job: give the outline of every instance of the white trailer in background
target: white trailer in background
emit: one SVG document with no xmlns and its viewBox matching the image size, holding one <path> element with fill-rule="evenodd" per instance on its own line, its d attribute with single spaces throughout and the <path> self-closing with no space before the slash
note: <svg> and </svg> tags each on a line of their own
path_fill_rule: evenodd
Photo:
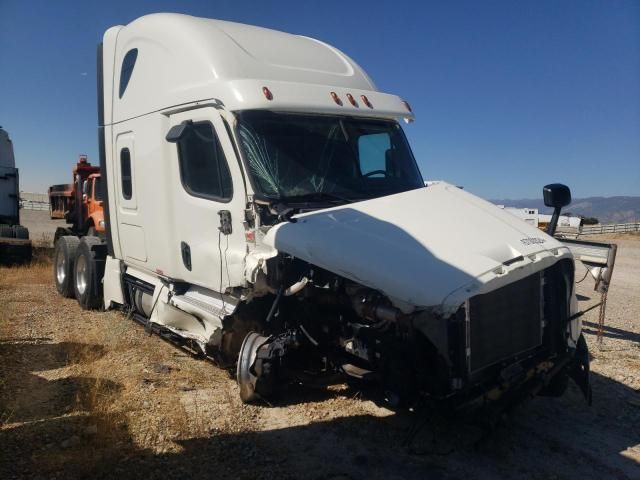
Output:
<svg viewBox="0 0 640 480">
<path fill-rule="evenodd" d="M 539 224 L 539 216 L 538 209 L 532 208 L 525 208 L 507 207 L 503 205 L 498 205 L 498 207 L 503 209 L 507 212 L 521 219 L 527 223 L 537 228 Z"/>
<path fill-rule="evenodd" d="M 582 218 L 580 217 L 561 215 L 558 220 L 557 229 L 558 233 L 569 234 L 574 234 L 576 235 L 580 233 L 580 228 L 582 224 Z M 546 214 L 540 214 L 538 218 L 538 224 L 540 228 L 545 228 L 550 223 L 552 219 L 552 215 Z"/>
<path fill-rule="evenodd" d="M 240 24 L 173 14 L 155 14 L 107 30 L 98 51 L 99 131 L 106 228 L 105 242 L 95 237 L 61 237 L 56 246 L 54 273 L 59 293 L 76 297 L 84 308 L 122 309 L 152 328 L 191 344 L 205 355 L 236 363 L 240 394 L 244 402 L 272 395 L 279 384 L 289 381 L 322 384 L 353 374 L 378 383 L 391 403 L 409 405 L 425 395 L 450 407 L 512 404 L 530 393 L 562 394 L 571 375 L 589 396 L 588 354 L 576 308 L 573 258 L 567 246 L 489 203 L 442 181 L 425 186 L 399 122 L 415 118 L 408 104 L 395 95 L 380 92 L 365 72 L 344 53 L 318 40 Z M 546 200 L 559 208 L 569 201 L 565 191 L 553 185 Z"/>
<path fill-rule="evenodd" d="M 531 225 L 545 230 L 552 220 L 553 215 L 549 214 L 541 214 L 537 208 L 524 208 L 510 207 L 502 205 L 497 205 L 498 207 Z M 582 224 L 582 217 L 561 215 L 558 217 L 557 228 L 558 233 L 572 234 L 576 234 L 580 233 L 580 228 Z"/>
<path fill-rule="evenodd" d="M 7 131 L 0 127 L 0 264 L 7 264 L 24 263 L 31 260 L 32 249 L 28 230 L 20 224 L 19 174 L 18 170 L 15 166 L 15 160 L 12 142 Z"/>
</svg>

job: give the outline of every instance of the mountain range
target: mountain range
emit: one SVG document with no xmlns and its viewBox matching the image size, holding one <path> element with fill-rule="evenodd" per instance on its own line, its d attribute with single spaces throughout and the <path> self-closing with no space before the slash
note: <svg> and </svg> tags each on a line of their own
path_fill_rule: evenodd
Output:
<svg viewBox="0 0 640 480">
<path fill-rule="evenodd" d="M 570 213 L 577 216 L 590 217 L 594 217 L 598 219 L 600 224 L 615 223 L 623 223 L 640 222 L 640 196 L 616 196 L 614 197 L 591 197 L 579 199 L 573 199 L 571 204 L 563 209 L 563 214 Z M 500 205 L 519 208 L 537 208 L 540 213 L 552 213 L 552 209 L 545 206 L 542 199 L 523 199 L 515 200 L 511 199 L 491 200 L 491 202 Z"/>
</svg>

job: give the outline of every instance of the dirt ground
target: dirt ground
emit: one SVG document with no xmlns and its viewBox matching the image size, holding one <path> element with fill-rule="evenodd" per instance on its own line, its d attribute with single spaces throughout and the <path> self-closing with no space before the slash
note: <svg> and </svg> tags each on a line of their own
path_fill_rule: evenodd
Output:
<svg viewBox="0 0 640 480">
<path fill-rule="evenodd" d="M 589 407 L 573 384 L 562 399 L 535 398 L 513 411 L 499 427 L 488 432 L 472 424 L 443 419 L 423 412 L 395 412 L 376 404 L 374 394 L 342 385 L 318 392 L 292 387 L 277 405 L 246 406 L 240 403 L 236 386 L 230 372 L 196 358 L 155 336 L 149 336 L 143 327 L 118 312 L 83 312 L 74 300 L 59 298 L 52 283 L 51 264 L 42 256 L 31 268 L 0 268 L 0 478 L 124 478 L 395 479 L 443 479 L 466 478 L 499 479 L 640 479 L 640 320 L 640 238 L 620 237 L 617 263 L 609 296 L 607 316 L 602 345 L 597 344 L 597 308 L 586 315 L 584 326 L 592 356 L 593 406 Z M 589 277 L 579 284 L 581 307 L 593 306 L 598 300 Z M 405 444 L 410 431 L 417 425 L 423 425 L 409 446 Z"/>
</svg>

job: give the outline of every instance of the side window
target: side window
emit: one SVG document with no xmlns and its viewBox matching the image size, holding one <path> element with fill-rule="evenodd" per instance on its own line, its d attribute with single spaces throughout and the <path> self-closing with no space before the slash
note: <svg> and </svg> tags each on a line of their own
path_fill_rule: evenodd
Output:
<svg viewBox="0 0 640 480">
<path fill-rule="evenodd" d="M 221 145 L 212 124 L 208 122 L 198 122 L 193 124 L 178 143 L 178 150 L 181 181 L 186 191 L 193 195 L 223 201 L 227 201 L 232 198 L 233 188 L 229 168 Z"/>
<path fill-rule="evenodd" d="M 102 199 L 101 181 L 101 177 L 96 177 L 94 181 L 94 195 L 96 200 L 101 201 Z"/>
<path fill-rule="evenodd" d="M 132 198 L 132 186 L 131 163 L 131 157 L 130 152 L 128 148 L 123 148 L 120 153 L 121 173 L 121 177 L 122 195 L 124 199 L 129 200 Z"/>
<path fill-rule="evenodd" d="M 358 151 L 361 174 L 366 175 L 376 171 L 387 171 L 387 166 L 386 153 L 390 148 L 390 139 L 388 133 L 374 133 L 376 134 L 361 135 L 358 139 Z"/>
<path fill-rule="evenodd" d="M 139 49 L 135 48 L 128 51 L 124 58 L 122 63 L 120 75 L 119 90 L 119 98 L 122 98 L 130 80 L 138 55 L 138 50 Z"/>
<path fill-rule="evenodd" d="M 90 199 L 92 198 L 93 192 L 93 179 L 90 179 L 86 180 L 86 190 L 87 198 Z"/>
</svg>

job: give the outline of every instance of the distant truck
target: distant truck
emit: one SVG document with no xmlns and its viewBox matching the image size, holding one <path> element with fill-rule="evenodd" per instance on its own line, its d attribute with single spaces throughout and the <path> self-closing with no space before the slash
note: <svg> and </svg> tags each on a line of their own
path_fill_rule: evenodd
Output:
<svg viewBox="0 0 640 480">
<path fill-rule="evenodd" d="M 27 263 L 32 259 L 32 245 L 30 240 L 28 229 L 20 225 L 19 171 L 15 166 L 15 160 L 12 142 L 7 131 L 0 127 L 0 263 L 5 264 Z"/>
<path fill-rule="evenodd" d="M 104 236 L 60 236 L 55 246 L 54 277 L 59 294 L 76 298 L 83 308 L 121 309 L 148 326 L 224 362 L 236 362 L 240 397 L 245 402 L 273 396 L 284 382 L 325 385 L 353 376 L 377 384 L 391 405 L 412 405 L 424 397 L 453 409 L 508 406 L 534 394 L 562 395 L 571 376 L 589 399 L 589 357 L 574 290 L 574 258 L 567 245 L 478 197 L 445 182 L 425 184 L 398 120 L 413 121 L 411 106 L 397 96 L 379 91 L 364 70 L 341 51 L 314 39 L 246 25 L 175 14 L 153 14 L 107 30 L 98 49 L 98 112 Z M 545 203 L 555 209 L 553 224 L 571 197 L 568 187 L 555 184 L 544 188 Z"/>
<path fill-rule="evenodd" d="M 69 226 L 58 228 L 55 233 L 54 242 L 61 236 L 67 235 L 80 236 L 103 236 L 105 229 L 100 168 L 89 163 L 86 155 L 80 155 L 79 159 L 72 172 L 73 180 L 71 184 L 62 184 L 50 186 L 48 192 L 50 207 L 50 219 L 64 219 Z"/>
</svg>

